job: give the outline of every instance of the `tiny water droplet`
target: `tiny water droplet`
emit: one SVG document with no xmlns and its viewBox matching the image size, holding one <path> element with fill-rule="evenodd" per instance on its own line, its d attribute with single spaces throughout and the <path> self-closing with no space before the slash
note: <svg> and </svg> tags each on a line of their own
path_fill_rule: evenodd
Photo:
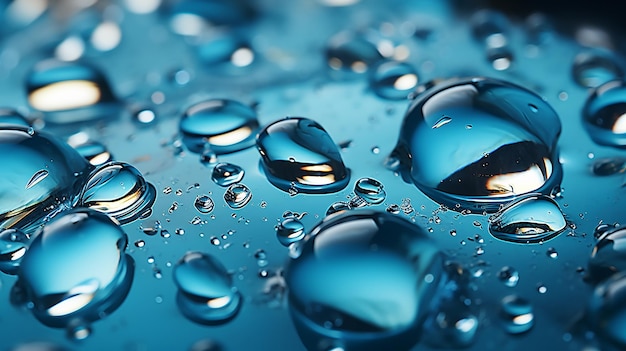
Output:
<svg viewBox="0 0 626 351">
<path fill-rule="evenodd" d="M 546 251 L 546 255 L 550 258 L 555 259 L 558 257 L 558 253 L 557 250 L 551 247 Z"/>
</svg>

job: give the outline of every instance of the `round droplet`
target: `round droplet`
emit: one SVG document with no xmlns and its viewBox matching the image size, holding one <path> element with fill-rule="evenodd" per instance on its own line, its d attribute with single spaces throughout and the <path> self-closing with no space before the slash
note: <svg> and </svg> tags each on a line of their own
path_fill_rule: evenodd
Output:
<svg viewBox="0 0 626 351">
<path fill-rule="evenodd" d="M 626 271 L 626 228 L 616 227 L 603 228 L 597 242 L 592 250 L 590 258 L 588 262 L 588 275 L 586 278 L 592 281 L 600 281 L 605 279 L 618 272 Z"/>
<path fill-rule="evenodd" d="M 285 276 L 289 291 L 290 311 L 298 333 L 309 350 L 317 350 L 321 342 L 336 342 L 351 350 L 383 350 L 392 345 L 394 350 L 408 350 L 418 341 L 423 323 L 445 279 L 442 256 L 421 228 L 400 217 L 381 212 L 358 210 L 327 217 L 304 239 L 300 255 L 289 262 Z"/>
<path fill-rule="evenodd" d="M 573 80 L 582 87 L 587 88 L 595 88 L 603 84 L 612 80 L 624 78 L 624 71 L 623 64 L 613 53 L 597 49 L 592 51 L 586 51 L 579 54 L 575 57 L 572 69 Z"/>
<path fill-rule="evenodd" d="M 301 221 L 295 218 L 285 218 L 280 224 L 276 226 L 276 234 L 278 239 L 281 244 L 285 246 L 289 246 L 294 243 L 303 239 L 305 235 L 304 226 Z"/>
<path fill-rule="evenodd" d="M 140 107 L 142 108 L 137 108 L 132 112 L 133 122 L 134 120 L 137 124 L 144 125 L 152 124 L 157 119 L 157 115 L 153 108 L 146 107 Z"/>
<path fill-rule="evenodd" d="M 27 233 L 45 219 L 53 216 L 61 210 L 70 207 L 76 202 L 76 198 L 92 167 L 89 163 L 68 145 L 43 132 L 34 131 L 30 128 L 15 125 L 0 128 L 0 158 L 3 166 L 0 171 L 0 195 L 0 228 L 19 228 Z"/>
<path fill-rule="evenodd" d="M 532 305 L 527 300 L 515 295 L 511 295 L 504 298 L 501 303 L 501 308 L 500 315 L 505 331 L 511 334 L 520 334 L 529 331 L 534 324 L 534 317 Z"/>
<path fill-rule="evenodd" d="M 397 100 L 407 99 L 408 95 L 417 87 L 418 81 L 418 76 L 414 67 L 408 63 L 392 61 L 385 61 L 375 66 L 370 77 L 370 86 L 376 95 L 386 99 Z"/>
<path fill-rule="evenodd" d="M 372 178 L 361 178 L 355 183 L 354 193 L 358 196 L 363 199 L 370 204 L 379 204 L 383 202 L 386 197 L 386 193 L 383 188 L 383 184 L 377 180 Z"/>
<path fill-rule="evenodd" d="M 341 70 L 346 72 L 363 73 L 367 71 L 369 67 L 383 59 L 383 58 L 374 41 L 365 35 L 346 32 L 340 32 L 330 39 L 325 52 L 327 63 L 334 70 Z"/>
<path fill-rule="evenodd" d="M 225 191 L 224 196 L 225 201 L 228 206 L 234 209 L 238 209 L 243 207 L 248 204 L 252 197 L 252 193 L 250 189 L 246 185 L 242 184 L 233 184 Z"/>
<path fill-rule="evenodd" d="M 233 164 L 227 163 L 217 163 L 213 169 L 212 174 L 212 180 L 218 185 L 223 187 L 227 187 L 233 184 L 240 182 L 243 178 L 245 173 L 243 168 Z"/>
<path fill-rule="evenodd" d="M 626 82 L 622 80 L 614 80 L 599 86 L 592 91 L 583 108 L 582 114 L 584 125 L 589 135 L 595 143 L 602 145 L 617 147 L 622 148 L 626 148 Z"/>
<path fill-rule="evenodd" d="M 69 339 L 75 341 L 81 341 L 87 339 L 92 333 L 92 329 L 90 323 L 82 323 L 79 319 L 75 322 L 71 322 L 66 328 L 66 334 Z"/>
<path fill-rule="evenodd" d="M 589 303 L 587 317 L 589 321 L 589 325 L 599 336 L 602 343 L 606 343 L 607 350 L 614 350 L 609 345 L 621 350 L 626 348 L 626 335 L 624 332 L 624 324 L 626 320 L 626 277 L 623 271 L 612 276 L 605 281 L 596 286 Z"/>
<path fill-rule="evenodd" d="M 18 229 L 7 229 L 0 232 L 0 271 L 12 275 L 17 273 L 22 259 L 28 249 L 30 237 Z"/>
<path fill-rule="evenodd" d="M 554 259 L 558 258 L 558 251 L 554 248 L 550 247 L 546 252 L 546 255 L 550 258 Z"/>
<path fill-rule="evenodd" d="M 88 209 L 75 209 L 58 216 L 44 226 L 43 232 L 34 239 L 20 266 L 18 283 L 24 287 L 33 306 L 32 313 L 44 324 L 55 327 L 64 327 L 74 320 L 95 321 L 116 309 L 125 298 L 130 288 L 134 269 L 132 260 L 124 253 L 127 243 L 127 236 L 118 225 L 105 214 Z"/>
<path fill-rule="evenodd" d="M 199 252 L 189 252 L 180 260 L 174 268 L 173 276 L 178 289 L 176 300 L 180 311 L 191 320 L 203 324 L 219 324 L 224 323 L 234 318 L 240 309 L 242 300 L 241 295 L 232 284 L 232 279 L 223 265 L 215 258 L 207 254 Z"/>
<path fill-rule="evenodd" d="M 501 269 L 498 273 L 498 278 L 502 283 L 508 287 L 516 287 L 519 281 L 519 274 L 517 270 L 513 268 L 508 266 L 505 266 L 501 268 Z"/>
<path fill-rule="evenodd" d="M 37 64 L 27 77 L 26 82 L 28 101 L 31 107 L 44 113 L 46 121 L 54 123 L 68 123 L 90 121 L 103 118 L 109 118 L 117 116 L 120 110 L 120 105 L 113 93 L 105 75 L 96 68 L 84 63 L 70 63 L 53 60 L 46 60 Z"/>
<path fill-rule="evenodd" d="M 255 54 L 246 38 L 231 32 L 221 35 L 215 36 L 203 42 L 197 46 L 197 54 L 199 59 L 205 66 L 209 70 L 217 74 L 230 73 L 239 73 L 231 69 L 235 69 L 249 66 L 255 61 Z"/>
<path fill-rule="evenodd" d="M 565 230 L 568 225 L 561 210 L 553 199 L 544 195 L 531 195 L 523 197 L 512 202 L 495 214 L 489 217 L 489 232 L 496 238 L 506 241 L 520 243 L 533 243 L 542 242 L 551 239 Z"/>
<path fill-rule="evenodd" d="M 507 47 L 500 47 L 487 50 L 487 59 L 491 64 L 494 70 L 500 71 L 504 71 L 510 69 L 512 64 L 514 60 L 514 56 L 511 50 Z"/>
<path fill-rule="evenodd" d="M 201 195 L 197 196 L 194 202 L 194 206 L 199 212 L 204 213 L 209 213 L 213 211 L 214 207 L 214 202 L 210 196 L 206 195 Z"/>
<path fill-rule="evenodd" d="M 506 45 L 506 37 L 508 29 L 512 26 L 506 16 L 499 12 L 487 9 L 483 9 L 474 13 L 470 19 L 470 23 L 473 35 L 475 39 L 484 43 L 488 48 L 501 47 Z"/>
<path fill-rule="evenodd" d="M 113 217 L 123 224 L 135 220 L 144 215 L 150 209 L 156 198 L 156 190 L 153 185 L 147 182 L 136 168 L 129 164 L 121 162 L 111 162 L 101 166 L 92 173 L 80 196 L 79 205 L 84 207 L 88 207 L 105 213 Z"/>
<path fill-rule="evenodd" d="M 186 110 L 179 123 L 179 128 L 184 143 L 189 150 L 196 153 L 202 153 L 207 147 L 218 155 L 238 151 L 254 145 L 255 137 L 259 127 L 256 112 L 249 106 L 236 101 L 223 99 L 214 99 L 195 104 Z"/>
<path fill-rule="evenodd" d="M 463 210 L 495 212 L 502 205 L 522 194 L 537 192 L 548 194 L 560 183 L 562 177 L 561 166 L 557 159 L 556 144 L 560 129 L 560 121 L 555 111 L 539 96 L 521 87 L 497 80 L 484 78 L 476 78 L 442 83 L 423 93 L 414 101 L 405 116 L 397 145 L 391 156 L 400 159 L 404 179 L 410 180 L 427 195 L 441 204 L 459 211 Z M 451 119 L 441 126 L 442 118 Z"/>
<path fill-rule="evenodd" d="M 87 142 L 73 147 L 74 149 L 89 162 L 92 166 L 99 166 L 111 161 L 113 157 L 109 151 L 106 146 L 98 142 L 92 141 Z"/>
<path fill-rule="evenodd" d="M 321 125 L 310 119 L 297 117 L 279 120 L 267 126 L 257 136 L 257 146 L 262 157 L 262 166 L 269 181 L 278 188 L 284 191 L 288 191 L 292 188 L 301 193 L 329 193 L 341 190 L 349 183 L 349 172 L 342 160 L 339 149 L 330 136 Z"/>
</svg>

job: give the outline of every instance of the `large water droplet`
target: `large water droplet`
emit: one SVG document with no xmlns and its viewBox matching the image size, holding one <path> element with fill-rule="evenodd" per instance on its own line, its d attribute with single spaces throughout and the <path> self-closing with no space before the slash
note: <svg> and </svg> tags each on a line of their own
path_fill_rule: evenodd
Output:
<svg viewBox="0 0 626 351">
<path fill-rule="evenodd" d="M 223 154 L 238 151 L 254 145 L 254 139 L 259 127 L 256 112 L 249 106 L 233 100 L 215 99 L 195 104 L 186 110 L 179 123 L 179 127 L 184 143 L 191 152 L 202 153 L 207 147 L 217 154 Z"/>
<path fill-rule="evenodd" d="M 521 87 L 497 80 L 484 78 L 474 78 L 441 83 L 419 95 L 409 109 L 404 119 L 397 144 L 391 156 L 400 159 L 404 180 L 411 181 L 429 197 L 451 209 L 494 212 L 503 204 L 522 194 L 533 192 L 548 193 L 561 182 L 562 174 L 556 151 L 556 144 L 560 129 L 560 121 L 554 110 L 539 96 Z"/>
<path fill-rule="evenodd" d="M 121 162 L 110 162 L 96 169 L 91 175 L 80 196 L 79 205 L 84 207 L 88 207 L 105 213 L 115 218 L 122 224 L 130 222 L 140 217 L 149 211 L 156 198 L 156 190 L 153 185 L 147 182 L 136 168 L 129 164 Z"/>
<path fill-rule="evenodd" d="M 224 323 L 234 318 L 240 309 L 242 300 L 241 295 L 232 284 L 232 279 L 223 265 L 216 259 L 208 254 L 197 252 L 189 252 L 175 265 L 173 276 L 178 289 L 177 298 L 177 303 L 180 310 L 186 317 L 196 322 L 204 324 L 219 324 Z"/>
<path fill-rule="evenodd" d="M 27 77 L 26 84 L 29 104 L 35 109 L 43 112 L 46 120 L 55 123 L 67 123 L 87 121 L 108 117 L 117 116 L 120 106 L 111 89 L 105 75 L 96 68 L 84 63 L 68 63 L 52 60 L 46 60 L 37 64 Z"/>
<path fill-rule="evenodd" d="M 55 327 L 64 327 L 74 320 L 94 321 L 113 311 L 121 304 L 129 290 L 133 275 L 134 268 L 131 258 L 123 253 L 127 244 L 127 237 L 120 227 L 105 214 L 88 209 L 75 209 L 58 216 L 44 226 L 42 233 L 34 239 L 20 266 L 18 283 L 24 287 L 29 299 L 33 304 L 32 313 L 44 324 Z"/>
<path fill-rule="evenodd" d="M 85 160 L 68 145 L 57 140 L 46 133 L 34 131 L 30 128 L 15 126 L 7 126 L 0 129 L 0 157 L 3 165 L 0 175 L 2 182 L 0 186 L 0 228 L 7 228 L 16 227 L 28 232 L 31 225 L 38 225 L 44 218 L 52 216 L 61 210 L 73 205 L 91 167 Z"/>
<path fill-rule="evenodd" d="M 301 246 L 301 254 L 290 262 L 285 277 L 289 287 L 290 309 L 298 333 L 308 349 L 317 351 L 322 342 L 339 342 L 345 349 L 364 350 L 383 350 L 392 345 L 394 350 L 408 350 L 419 340 L 421 328 L 430 307 L 436 302 L 439 287 L 445 279 L 441 254 L 420 228 L 400 217 L 383 212 L 359 210 L 328 216 L 309 233 Z"/>
<path fill-rule="evenodd" d="M 618 272 L 622 272 L 626 271 L 626 228 L 616 227 L 610 227 L 605 229 L 599 237 L 597 242 L 592 251 L 588 264 L 589 267 L 587 279 L 597 282 L 605 279 Z"/>
<path fill-rule="evenodd" d="M 285 218 L 281 223 L 276 226 L 276 234 L 279 241 L 283 246 L 288 246 L 303 239 L 305 235 L 304 226 L 301 221 L 296 218 Z"/>
<path fill-rule="evenodd" d="M 516 200 L 506 206 L 498 212 L 489 218 L 489 232 L 496 238 L 506 241 L 520 243 L 533 243 L 546 241 L 554 237 L 566 229 L 567 223 L 562 212 L 554 200 L 548 196 L 540 195 L 531 195 Z"/>
<path fill-rule="evenodd" d="M 243 168 L 233 164 L 227 163 L 217 163 L 213 169 L 212 174 L 212 180 L 217 184 L 221 186 L 226 187 L 239 182 L 243 179 L 245 173 Z"/>
<path fill-rule="evenodd" d="M 510 295 L 502 299 L 500 316 L 502 321 L 502 325 L 507 332 L 511 334 L 520 334 L 529 331 L 534 324 L 534 317 L 532 305 L 525 299 L 515 295 Z"/>
<path fill-rule="evenodd" d="M 576 56 L 572 68 L 572 74 L 575 82 L 582 87 L 589 88 L 595 88 L 603 84 L 612 80 L 624 78 L 624 71 L 623 64 L 616 56 L 609 52 L 598 49 L 595 50 L 582 52 Z"/>
<path fill-rule="evenodd" d="M 408 95 L 416 88 L 418 81 L 418 76 L 414 67 L 408 63 L 392 61 L 385 61 L 375 66 L 370 77 L 370 86 L 375 94 L 383 98 L 393 100 L 398 100 L 407 99 Z"/>
<path fill-rule="evenodd" d="M 626 83 L 622 80 L 615 80 L 604 84 L 592 91 L 583 108 L 582 114 L 585 128 L 594 142 L 598 144 L 622 148 L 626 148 Z"/>
<path fill-rule="evenodd" d="M 292 188 L 301 193 L 327 193 L 339 191 L 349 183 L 349 173 L 342 160 L 339 149 L 321 125 L 310 119 L 297 117 L 279 120 L 265 127 L 259 134 L 257 138 L 257 146 L 262 157 L 262 166 L 269 181 L 278 188 L 284 191 L 288 191 Z"/>
<path fill-rule="evenodd" d="M 344 32 L 340 32 L 330 39 L 325 52 L 328 65 L 335 70 L 340 70 L 357 73 L 363 73 L 367 71 L 369 67 L 383 59 L 383 57 L 379 51 L 374 41 L 370 39 L 367 35 Z"/>
<path fill-rule="evenodd" d="M 20 265 L 22 259 L 28 249 L 30 237 L 18 229 L 7 229 L 0 232 L 0 271 L 1 271 L 7 274 L 16 274 Z"/>
<path fill-rule="evenodd" d="M 228 206 L 234 209 L 238 209 L 243 207 L 248 204 L 252 197 L 252 193 L 250 189 L 246 185 L 242 184 L 233 184 L 224 192 L 224 200 Z"/>
</svg>

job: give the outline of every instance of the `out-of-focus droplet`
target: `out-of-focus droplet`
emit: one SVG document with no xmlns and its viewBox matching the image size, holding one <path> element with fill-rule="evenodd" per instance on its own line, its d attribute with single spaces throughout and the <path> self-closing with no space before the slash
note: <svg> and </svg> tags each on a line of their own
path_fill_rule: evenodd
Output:
<svg viewBox="0 0 626 351">
<path fill-rule="evenodd" d="M 514 61 L 514 56 L 512 52 L 509 48 L 505 47 L 489 49 L 487 51 L 487 59 L 491 64 L 494 70 L 501 71 L 505 71 L 511 68 Z"/>
<path fill-rule="evenodd" d="M 279 224 L 275 228 L 277 237 L 280 243 L 285 246 L 290 246 L 290 245 L 303 239 L 305 235 L 304 226 L 301 221 L 296 218 L 286 218 Z"/>
<path fill-rule="evenodd" d="M 502 47 L 506 45 L 506 38 L 508 30 L 511 26 L 510 22 L 502 13 L 487 9 L 476 11 L 470 18 L 470 24 L 474 38 L 484 44 L 488 48 Z"/>
<path fill-rule="evenodd" d="M 344 188 L 349 182 L 349 172 L 343 162 L 339 149 L 330 136 L 321 125 L 311 119 L 296 117 L 290 117 L 272 123 L 259 132 L 257 139 L 257 146 L 262 157 L 262 166 L 268 180 L 275 186 L 284 191 L 294 188 L 301 193 L 327 193 L 336 192 Z"/>
<path fill-rule="evenodd" d="M 28 343 L 24 343 L 16 346 L 10 349 L 10 351 L 69 351 L 66 348 L 56 344 L 48 342 L 30 342 Z"/>
<path fill-rule="evenodd" d="M 88 209 L 75 209 L 58 216 L 44 226 L 42 233 L 34 239 L 20 265 L 18 284 L 23 285 L 33 306 L 32 313 L 44 324 L 55 327 L 65 327 L 72 321 L 79 319 L 87 321 L 95 321 L 116 309 L 125 298 L 129 290 L 134 270 L 132 259 L 124 253 L 127 243 L 127 237 L 120 227 L 105 214 Z"/>
<path fill-rule="evenodd" d="M 596 229 L 596 232 L 601 232 L 597 241 L 592 251 L 588 264 L 588 269 L 586 278 L 591 281 L 596 282 L 603 280 L 618 272 L 622 272 L 626 271 L 626 228 L 610 226 L 605 227 L 600 230 Z"/>
<path fill-rule="evenodd" d="M 252 193 L 250 189 L 246 185 L 242 184 L 233 184 L 227 188 L 224 194 L 224 199 L 227 205 L 233 209 L 237 209 L 242 208 L 248 204 L 252 197 Z"/>
<path fill-rule="evenodd" d="M 592 139 L 597 144 L 622 148 L 626 148 L 626 82 L 622 80 L 613 80 L 599 86 L 591 92 L 583 108 L 582 116 L 585 128 Z"/>
<path fill-rule="evenodd" d="M 180 260 L 174 268 L 173 277 L 178 289 L 176 300 L 179 308 L 183 315 L 195 322 L 208 325 L 225 323 L 234 318 L 240 309 L 242 301 L 241 295 L 232 283 L 232 279 L 223 265 L 212 256 L 199 252 L 189 252 Z"/>
<path fill-rule="evenodd" d="M 500 315 L 503 328 L 510 334 L 520 334 L 528 331 L 534 326 L 534 315 L 532 305 L 525 299 L 515 295 L 508 295 L 501 302 L 501 308 Z"/>
<path fill-rule="evenodd" d="M 624 65 L 615 55 L 607 51 L 596 49 L 597 50 L 586 51 L 582 52 L 575 57 L 572 69 L 573 80 L 582 87 L 587 88 L 595 88 L 612 80 L 624 78 Z"/>
<path fill-rule="evenodd" d="M 44 113 L 44 117 L 47 122 L 58 123 L 68 123 L 90 121 L 103 118 L 116 118 L 120 110 L 120 105 L 113 92 L 104 73 L 92 66 L 82 63 L 70 63 L 53 60 L 39 62 L 28 75 L 26 81 L 26 88 L 28 96 L 28 101 L 31 107 Z"/>
<path fill-rule="evenodd" d="M 74 146 L 74 149 L 89 162 L 92 166 L 99 166 L 111 161 L 113 157 L 105 145 L 95 141 L 87 141 L 87 142 Z"/>
<path fill-rule="evenodd" d="M 232 72 L 229 68 L 241 68 L 249 66 L 256 60 L 256 55 L 249 42 L 242 37 L 234 33 L 228 33 L 222 35 L 216 36 L 198 45 L 196 50 L 199 59 L 205 66 L 207 70 L 220 74 Z"/>
<path fill-rule="evenodd" d="M 508 287 L 516 287 L 519 281 L 519 274 L 517 270 L 509 266 L 503 266 L 498 273 L 497 277 L 502 283 Z"/>
<path fill-rule="evenodd" d="M 418 83 L 418 76 L 414 67 L 406 62 L 385 61 L 375 65 L 370 76 L 370 86 L 376 95 L 386 99 L 397 100 L 407 99 L 410 92 L 414 90 Z"/>
<path fill-rule="evenodd" d="M 474 78 L 441 83 L 419 95 L 414 101 L 405 116 L 397 145 L 390 156 L 400 160 L 400 169 L 404 179 L 412 182 L 427 195 L 442 205 L 459 211 L 463 210 L 495 212 L 502 205 L 522 194 L 537 192 L 548 194 L 560 183 L 562 176 L 561 167 L 557 155 L 556 144 L 561 125 L 557 114 L 541 97 L 526 89 L 503 81 L 484 78 Z M 443 117 L 447 123 L 441 124 Z"/>
<path fill-rule="evenodd" d="M 346 32 L 340 32 L 332 37 L 328 42 L 325 53 L 327 62 L 331 69 L 336 70 L 341 70 L 345 72 L 364 73 L 372 66 L 383 58 L 376 45 L 376 43 L 371 40 L 365 35 Z"/>
<path fill-rule="evenodd" d="M 495 214 L 489 218 L 489 232 L 496 238 L 506 241 L 520 243 L 532 243 L 543 242 L 552 238 L 564 231 L 567 226 L 567 222 L 557 203 L 550 197 L 543 195 L 531 195 L 523 197 L 512 202 Z"/>
<path fill-rule="evenodd" d="M 132 115 L 133 119 L 137 124 L 146 125 L 151 124 L 156 121 L 157 115 L 154 109 L 147 107 L 143 106 L 143 107 L 136 108 L 132 111 Z"/>
<path fill-rule="evenodd" d="M 129 164 L 121 162 L 111 162 L 101 166 L 90 174 L 89 178 L 80 196 L 79 205 L 97 210 L 105 213 L 113 217 L 123 224 L 130 222 L 140 217 L 151 208 L 156 198 L 156 190 L 152 184 L 148 183 L 137 169 Z"/>
<path fill-rule="evenodd" d="M 218 185 L 223 187 L 227 187 L 233 184 L 238 183 L 243 179 L 245 173 L 243 169 L 235 164 L 227 163 L 217 163 L 213 169 L 212 174 L 212 180 Z"/>
<path fill-rule="evenodd" d="M 17 273 L 22 259 L 28 249 L 30 237 L 18 229 L 8 229 L 0 231 L 0 271 L 12 275 Z"/>
<path fill-rule="evenodd" d="M 381 212 L 360 210 L 329 216 L 314 228 L 304 240 L 300 255 L 289 262 L 285 276 L 289 291 L 291 315 L 299 335 L 308 349 L 316 350 L 322 341 L 340 343 L 345 349 L 364 350 L 383 350 L 392 345 L 394 350 L 408 350 L 418 341 L 421 328 L 432 302 L 439 296 L 439 290 L 446 278 L 441 254 L 420 228 L 400 217 Z"/>
<path fill-rule="evenodd" d="M 352 209 L 349 203 L 344 201 L 339 201 L 331 204 L 327 210 L 326 213 L 327 216 L 336 213 Z"/>
<path fill-rule="evenodd" d="M 152 13 L 158 9 L 162 2 L 162 0 L 124 0 L 123 2 L 128 10 L 134 13 L 139 14 L 147 14 Z"/>
<path fill-rule="evenodd" d="M 210 28 L 214 26 L 224 26 L 243 24 L 251 20 L 255 17 L 255 12 L 249 1 L 243 0 L 226 1 L 222 0 L 181 0 L 170 5 L 166 10 L 169 16 L 169 21 L 170 27 L 174 33 L 187 36 L 197 36 L 203 34 Z"/>
<path fill-rule="evenodd" d="M 87 339 L 92 333 L 92 329 L 90 324 L 78 320 L 75 322 L 71 322 L 66 328 L 66 334 L 69 339 L 75 341 L 81 341 Z"/>
<path fill-rule="evenodd" d="M 624 333 L 624 322 L 626 319 L 626 277 L 624 272 L 619 272 L 596 286 L 588 304 L 587 317 L 591 329 L 598 334 L 600 340 L 607 350 L 619 349 L 620 350 L 626 348 L 626 336 Z"/>
<path fill-rule="evenodd" d="M 354 192 L 356 195 L 363 199 L 370 204 L 379 204 L 383 202 L 386 197 L 386 193 L 384 189 L 383 184 L 377 180 L 372 178 L 361 178 L 355 183 Z"/>
<path fill-rule="evenodd" d="M 200 195 L 198 196 L 197 196 L 194 202 L 194 207 L 201 213 L 209 213 L 213 211 L 215 205 L 214 202 L 210 196 L 206 195 Z"/>
<path fill-rule="evenodd" d="M 190 347 L 189 351 L 224 351 L 223 346 L 222 348 L 221 344 L 214 340 L 208 339 L 204 339 L 196 342 Z"/>
<path fill-rule="evenodd" d="M 249 106 L 233 100 L 215 99 L 195 104 L 186 110 L 179 123 L 179 127 L 183 142 L 190 151 L 201 154 L 207 146 L 218 155 L 238 151 L 249 147 L 253 145 L 259 126 L 256 112 Z"/>
<path fill-rule="evenodd" d="M 549 258 L 555 259 L 558 258 L 558 251 L 554 248 L 551 247 L 547 249 L 546 254 Z"/>
<path fill-rule="evenodd" d="M 623 173 L 626 169 L 626 158 L 620 157 L 614 157 L 610 158 L 599 159 L 595 160 L 592 167 L 592 174 L 599 176 L 608 176 L 620 173 Z"/>
</svg>

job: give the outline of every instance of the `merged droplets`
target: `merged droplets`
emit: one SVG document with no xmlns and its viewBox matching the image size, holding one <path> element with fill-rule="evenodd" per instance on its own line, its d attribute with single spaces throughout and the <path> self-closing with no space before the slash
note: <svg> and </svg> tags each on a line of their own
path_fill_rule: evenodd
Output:
<svg viewBox="0 0 626 351">
<path fill-rule="evenodd" d="M 223 187 L 227 187 L 233 184 L 240 182 L 243 178 L 245 173 L 243 169 L 235 164 L 225 163 L 219 163 L 214 166 L 212 173 L 212 180 L 218 185 Z"/>
<path fill-rule="evenodd" d="M 592 91 L 583 108 L 582 114 L 584 125 L 589 135 L 595 143 L 602 145 L 624 148 L 626 147 L 626 83 L 622 80 L 613 80 L 599 86 Z"/>
<path fill-rule="evenodd" d="M 16 126 L 7 126 L 0 129 L 0 158 L 3 164 L 0 176 L 3 180 L 0 187 L 0 228 L 11 228 L 16 227 L 28 232 L 31 227 L 42 223 L 45 219 L 54 215 L 60 211 L 69 208 L 75 204 L 77 196 L 91 169 L 90 164 L 69 146 L 42 132 L 35 131 L 31 128 Z"/>
<path fill-rule="evenodd" d="M 534 315 L 532 305 L 525 299 L 515 295 L 508 295 L 501 302 L 501 308 L 500 315 L 503 328 L 510 334 L 520 334 L 528 331 L 534 326 Z"/>
<path fill-rule="evenodd" d="M 624 78 L 624 69 L 623 64 L 616 56 L 609 52 L 597 49 L 595 50 L 582 52 L 576 56 L 572 68 L 572 75 L 575 82 L 582 87 L 589 88 L 595 88 L 612 80 Z"/>
<path fill-rule="evenodd" d="M 67 123 L 89 121 L 106 117 L 116 117 L 121 107 L 110 87 L 106 76 L 96 68 L 83 63 L 67 63 L 48 59 L 37 64 L 27 77 L 26 86 L 28 97 L 28 101 L 31 107 L 44 113 L 46 121 L 56 123 Z"/>
<path fill-rule="evenodd" d="M 309 350 L 317 350 L 326 343 L 339 343 L 344 349 L 367 350 L 382 350 L 393 344 L 394 350 L 408 350 L 418 341 L 421 329 L 429 308 L 437 301 L 439 288 L 445 279 L 441 254 L 420 228 L 400 217 L 385 213 L 361 210 L 332 215 L 326 218 L 311 231 L 300 246 L 300 254 L 289 263 L 285 277 L 289 290 L 290 311 L 299 335 Z"/>
<path fill-rule="evenodd" d="M 366 177 L 368 178 L 361 178 L 355 183 L 354 192 L 357 196 L 363 199 L 370 204 L 379 204 L 383 202 L 386 197 L 386 193 L 383 184 L 377 180 L 372 178 Z"/>
<path fill-rule="evenodd" d="M 489 232 L 496 238 L 506 241 L 518 243 L 532 243 L 543 242 L 552 238 L 564 231 L 567 226 L 564 216 L 556 202 L 550 197 L 543 195 L 529 195 L 516 200 L 512 202 L 493 215 L 489 219 Z"/>
<path fill-rule="evenodd" d="M 83 207 L 88 207 L 105 213 L 113 217 L 123 224 L 137 219 L 145 214 L 149 211 L 156 198 L 156 190 L 153 185 L 147 182 L 136 168 L 129 164 L 121 162 L 111 162 L 101 166 L 92 173 L 80 196 L 79 205 Z"/>
<path fill-rule="evenodd" d="M 386 99 L 397 100 L 407 99 L 408 95 L 415 89 L 418 83 L 418 76 L 414 67 L 406 62 L 384 61 L 375 66 L 370 77 L 370 86 L 376 95 Z"/>
<path fill-rule="evenodd" d="M 30 238 L 29 236 L 18 229 L 7 229 L 0 232 L 0 271 L 1 271 L 7 274 L 15 274 L 18 270 L 21 261 L 28 249 Z"/>
<path fill-rule="evenodd" d="M 522 194 L 534 192 L 548 194 L 560 183 L 562 176 L 556 150 L 556 144 L 560 129 L 560 121 L 554 110 L 539 96 L 523 88 L 498 80 L 483 78 L 476 78 L 437 84 L 417 97 L 405 115 L 398 142 L 390 158 L 398 159 L 404 179 L 410 180 L 427 195 L 439 203 L 456 210 L 462 210 L 495 212 L 502 205 Z"/>
<path fill-rule="evenodd" d="M 262 157 L 261 164 L 267 178 L 276 187 L 284 191 L 294 191 L 302 193 L 329 193 L 338 191 L 344 188 L 349 182 L 349 172 L 342 160 L 339 149 L 330 136 L 321 125 L 314 121 L 306 118 L 296 117 L 279 120 L 267 126 L 257 136 L 257 146 Z"/>
<path fill-rule="evenodd" d="M 255 137 L 259 127 L 256 112 L 249 106 L 236 101 L 223 99 L 214 99 L 195 104 L 186 110 L 179 123 L 179 129 L 184 144 L 190 151 L 201 154 L 206 152 L 207 148 L 216 154 L 230 153 L 244 149 L 254 145 Z"/>
<path fill-rule="evenodd" d="M 224 323 L 234 318 L 240 309 L 242 300 L 241 295 L 232 283 L 232 279 L 223 265 L 215 258 L 207 254 L 199 252 L 189 252 L 175 265 L 173 276 L 178 289 L 176 300 L 180 311 L 191 320 L 203 324 L 219 324 Z"/>
<path fill-rule="evenodd" d="M 127 245 L 127 236 L 118 225 L 105 214 L 88 209 L 75 209 L 57 216 L 44 227 L 42 233 L 34 239 L 20 265 L 18 285 L 24 289 L 28 300 L 33 303 L 32 313 L 44 324 L 55 327 L 65 327 L 72 321 L 79 319 L 87 321 L 94 321 L 116 309 L 126 297 L 132 280 L 134 268 L 132 260 L 123 253 Z"/>
<path fill-rule="evenodd" d="M 246 185 L 242 184 L 233 184 L 227 188 L 224 194 L 224 200 L 228 206 L 234 209 L 238 209 L 243 207 L 248 204 L 252 197 L 252 193 L 250 189 Z"/>
</svg>

